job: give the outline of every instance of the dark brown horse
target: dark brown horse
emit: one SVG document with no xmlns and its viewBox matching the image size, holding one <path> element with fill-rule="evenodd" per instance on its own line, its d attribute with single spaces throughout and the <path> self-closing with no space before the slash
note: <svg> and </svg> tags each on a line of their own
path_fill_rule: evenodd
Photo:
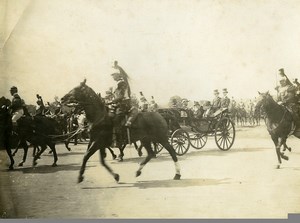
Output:
<svg viewBox="0 0 300 223">
<path fill-rule="evenodd" d="M 17 130 L 17 134 L 12 132 L 12 123 L 11 118 L 8 107 L 8 100 L 3 97 L 0 100 L 0 105 L 1 109 L 0 114 L 0 143 L 2 148 L 5 147 L 11 162 L 9 169 L 13 169 L 14 161 L 11 151 L 12 148 L 17 148 L 20 146 L 24 148 L 24 152 L 23 159 L 19 166 L 22 166 L 26 159 L 28 150 L 28 146 L 26 142 L 30 142 L 34 147 L 41 147 L 41 151 L 37 153 L 34 157 L 33 161 L 33 165 L 37 164 L 37 160 L 47 147 L 48 145 L 53 152 L 54 162 L 51 166 L 56 166 L 57 159 L 58 160 L 55 147 L 55 143 L 49 135 L 56 135 L 60 132 L 57 128 L 57 122 L 53 119 L 42 116 L 38 117 L 25 116 L 20 118 L 17 122 L 18 126 L 16 130 Z"/>
<path fill-rule="evenodd" d="M 101 163 L 114 178 L 118 183 L 119 179 L 119 175 L 112 170 L 106 163 L 104 157 L 105 149 L 109 147 L 112 143 L 112 139 L 113 123 L 107 112 L 105 105 L 96 93 L 91 88 L 86 85 L 86 79 L 81 84 L 73 89 L 61 99 L 62 104 L 74 103 L 78 103 L 85 111 L 87 119 L 91 124 L 90 129 L 90 141 L 86 152 L 84 156 L 78 180 L 78 182 L 82 182 L 86 164 L 89 158 L 98 150 L 100 150 Z M 151 146 L 151 142 L 157 142 L 164 146 L 170 154 L 174 162 L 176 173 L 173 179 L 181 179 L 180 170 L 178 160 L 174 149 L 168 141 L 168 129 L 166 121 L 160 114 L 153 112 L 147 112 L 143 113 L 139 113 L 131 128 L 131 142 L 137 142 L 139 139 L 147 151 L 148 155 L 141 163 L 139 168 L 136 173 L 136 176 L 139 176 L 144 166 L 150 161 L 154 154 L 153 150 Z"/>
<path fill-rule="evenodd" d="M 300 139 L 300 126 L 295 124 L 292 115 L 287 108 L 275 102 L 271 95 L 267 92 L 268 93 L 259 93 L 260 98 L 256 105 L 256 110 L 262 108 L 265 113 L 265 120 L 268 131 L 275 145 L 277 157 L 278 157 L 278 163 L 277 168 L 280 168 L 281 162 L 282 164 L 281 158 L 287 160 L 289 158 L 282 152 L 280 150 L 283 145 L 284 149 L 290 149 L 286 144 L 288 136 L 293 135 Z"/>
</svg>

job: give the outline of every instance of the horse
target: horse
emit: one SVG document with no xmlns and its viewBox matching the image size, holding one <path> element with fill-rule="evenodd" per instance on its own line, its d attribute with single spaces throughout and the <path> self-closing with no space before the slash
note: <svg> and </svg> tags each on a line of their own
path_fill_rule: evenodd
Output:
<svg viewBox="0 0 300 223">
<path fill-rule="evenodd" d="M 288 156 L 284 155 L 284 153 L 280 151 L 281 147 L 284 146 L 284 150 L 286 149 L 291 150 L 286 143 L 287 139 L 290 135 L 294 135 L 295 137 L 300 138 L 300 127 L 299 123 L 295 123 L 295 122 L 291 113 L 287 108 L 275 102 L 269 92 L 263 93 L 259 92 L 260 98 L 255 107 L 255 110 L 263 109 L 265 114 L 265 122 L 269 133 L 275 145 L 278 162 L 277 168 L 279 169 L 282 162 L 281 158 L 288 161 Z"/>
<path fill-rule="evenodd" d="M 108 114 L 106 107 L 104 103 L 95 92 L 93 89 L 86 85 L 86 78 L 80 85 L 74 88 L 61 99 L 61 104 L 76 103 L 83 108 L 86 114 L 86 117 L 90 124 L 90 140 L 85 155 L 84 155 L 78 179 L 78 183 L 83 182 L 86 164 L 89 159 L 95 152 L 99 150 L 100 157 L 102 166 L 104 166 L 108 172 L 112 175 L 116 182 L 118 182 L 120 178 L 119 174 L 115 173 L 106 163 L 104 157 L 106 147 L 107 149 L 112 144 L 113 122 L 112 118 Z M 141 141 L 147 152 L 147 156 L 141 163 L 136 173 L 136 177 L 141 175 L 143 167 L 150 161 L 154 154 L 151 144 L 153 142 L 158 142 L 168 151 L 172 158 L 175 165 L 175 173 L 174 180 L 179 180 L 181 176 L 179 164 L 175 151 L 168 141 L 168 129 L 166 121 L 159 113 L 153 112 L 143 112 L 138 114 L 130 130 L 130 134 L 131 142 Z M 126 134 L 126 129 L 124 126 L 124 134 Z"/>
<path fill-rule="evenodd" d="M 56 163 L 58 159 L 55 147 L 55 143 L 50 136 L 58 133 L 57 124 L 55 120 L 42 116 L 38 116 L 34 117 L 30 116 L 22 116 L 17 122 L 17 126 L 16 133 L 12 131 L 13 129 L 11 117 L 8 107 L 8 101 L 10 101 L 3 96 L 0 100 L 1 111 L 0 112 L 0 125 L 1 139 L 0 141 L 1 147 L 5 147 L 6 150 L 11 162 L 9 169 L 11 170 L 13 169 L 14 161 L 13 156 L 11 150 L 13 148 L 23 147 L 24 151 L 23 159 L 19 166 L 22 166 L 25 161 L 27 156 L 28 148 L 27 142 L 29 142 L 35 147 L 41 147 L 41 151 L 40 151 L 34 156 L 33 163 L 34 167 L 37 163 L 36 161 L 48 146 L 49 146 L 53 153 L 54 160 L 53 167 L 57 165 Z"/>
</svg>

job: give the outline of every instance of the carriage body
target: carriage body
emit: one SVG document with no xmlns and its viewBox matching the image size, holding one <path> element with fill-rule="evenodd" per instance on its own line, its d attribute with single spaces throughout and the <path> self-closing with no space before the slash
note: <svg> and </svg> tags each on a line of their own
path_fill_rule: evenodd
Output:
<svg viewBox="0 0 300 223">
<path fill-rule="evenodd" d="M 234 123 L 231 119 L 228 109 L 224 108 L 220 109 L 213 114 L 215 115 L 208 117 L 203 117 L 199 119 L 195 118 L 191 110 L 187 110 L 175 108 L 166 108 L 164 109 L 159 109 L 158 111 L 166 120 L 168 124 L 169 128 L 169 138 L 171 143 L 176 151 L 177 155 L 184 155 L 189 150 L 190 146 L 196 149 L 202 149 L 205 145 L 207 141 L 208 137 L 214 137 L 217 145 L 219 149 L 225 151 L 229 150 L 232 146 L 234 142 L 235 138 L 235 128 Z M 183 110 L 187 114 L 183 116 L 182 115 Z M 156 146 L 156 150 L 159 151 L 159 146 Z"/>
</svg>

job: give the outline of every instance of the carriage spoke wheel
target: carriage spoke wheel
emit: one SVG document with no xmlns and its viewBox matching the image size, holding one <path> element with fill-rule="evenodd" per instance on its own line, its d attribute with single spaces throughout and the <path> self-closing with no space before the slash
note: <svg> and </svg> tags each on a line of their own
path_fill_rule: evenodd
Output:
<svg viewBox="0 0 300 223">
<path fill-rule="evenodd" d="M 157 154 L 163 150 L 161 149 L 165 148 L 159 143 L 155 143 L 154 146 L 154 150 L 155 154 Z"/>
<path fill-rule="evenodd" d="M 234 142 L 235 138 L 235 128 L 233 123 L 229 118 L 225 117 L 223 118 L 221 118 L 218 122 L 215 129 L 215 140 L 217 145 L 219 149 L 225 151 L 229 150 L 232 146 Z"/>
<path fill-rule="evenodd" d="M 181 156 L 185 154 L 188 150 L 190 146 L 189 135 L 186 131 L 181 129 L 176 129 L 178 130 L 174 131 L 171 137 L 171 144 L 173 147 L 177 155 Z"/>
<path fill-rule="evenodd" d="M 201 133 L 195 133 L 190 136 L 190 143 L 193 148 L 198 149 L 202 149 L 205 145 L 207 141 L 207 134 Z"/>
</svg>

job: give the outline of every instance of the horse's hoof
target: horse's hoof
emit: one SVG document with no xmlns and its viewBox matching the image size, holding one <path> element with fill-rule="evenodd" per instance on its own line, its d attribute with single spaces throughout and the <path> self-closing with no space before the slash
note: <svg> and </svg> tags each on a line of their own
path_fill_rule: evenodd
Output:
<svg viewBox="0 0 300 223">
<path fill-rule="evenodd" d="M 84 178 L 81 174 L 78 178 L 78 183 L 81 183 L 83 180 Z"/>
<path fill-rule="evenodd" d="M 291 147 L 290 147 L 287 148 L 291 153 L 292 149 Z"/>
<path fill-rule="evenodd" d="M 23 166 L 23 162 L 22 162 L 17 165 L 19 166 Z"/>
<path fill-rule="evenodd" d="M 141 171 L 137 171 L 136 173 L 136 177 L 140 176 L 141 175 Z"/>
<path fill-rule="evenodd" d="M 119 182 L 120 177 L 119 174 L 114 174 L 114 179 L 117 181 L 115 182 Z"/>
<path fill-rule="evenodd" d="M 114 160 L 118 157 L 116 155 L 113 155 L 113 160 Z"/>
<path fill-rule="evenodd" d="M 180 174 L 176 174 L 173 179 L 176 180 L 180 180 L 181 176 Z"/>
<path fill-rule="evenodd" d="M 119 162 L 123 162 L 123 158 L 119 158 L 118 162 L 119 160 Z"/>
<path fill-rule="evenodd" d="M 32 166 L 36 166 L 37 164 L 36 160 L 35 162 L 34 160 Z"/>
<path fill-rule="evenodd" d="M 53 162 L 52 167 L 56 167 L 57 165 L 58 164 L 54 163 Z"/>
<path fill-rule="evenodd" d="M 139 157 L 142 157 L 143 154 L 140 150 L 138 153 Z"/>
<path fill-rule="evenodd" d="M 71 148 L 67 147 L 67 150 L 70 151 L 71 151 Z"/>
<path fill-rule="evenodd" d="M 48 154 L 52 154 L 52 153 L 51 149 L 48 153 Z"/>
<path fill-rule="evenodd" d="M 280 165 L 279 163 L 276 167 L 276 169 L 280 169 Z"/>
<path fill-rule="evenodd" d="M 13 166 L 9 166 L 9 171 L 15 170 L 14 169 L 14 167 Z"/>
</svg>

